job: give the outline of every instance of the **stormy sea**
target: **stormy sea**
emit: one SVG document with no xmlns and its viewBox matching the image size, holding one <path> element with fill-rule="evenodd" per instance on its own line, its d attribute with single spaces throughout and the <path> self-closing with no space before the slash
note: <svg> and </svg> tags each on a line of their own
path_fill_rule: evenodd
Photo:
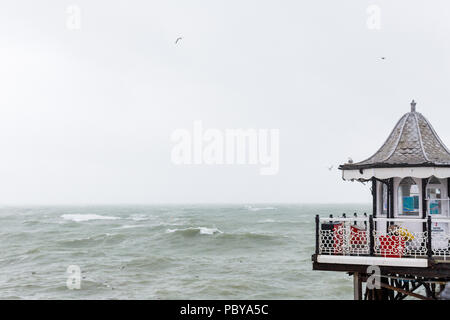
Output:
<svg viewBox="0 0 450 320">
<path fill-rule="evenodd" d="M 311 256 L 314 252 L 315 215 L 370 212 L 370 204 L 331 205 L 240 204 L 236 205 L 71 206 L 0 207 L 0 299 L 352 299 L 352 279 L 344 273 L 312 271 Z"/>
</svg>

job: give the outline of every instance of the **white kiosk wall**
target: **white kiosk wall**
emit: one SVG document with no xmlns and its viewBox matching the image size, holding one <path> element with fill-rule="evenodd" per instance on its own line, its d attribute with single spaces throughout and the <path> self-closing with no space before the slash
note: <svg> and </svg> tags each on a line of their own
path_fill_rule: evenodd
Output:
<svg viewBox="0 0 450 320">
<path fill-rule="evenodd" d="M 439 219 L 444 219 L 449 217 L 449 204 L 447 179 L 439 179 L 435 177 L 431 177 L 426 187 L 427 210 L 427 214 L 433 218 L 433 223 L 431 227 L 432 231 L 432 247 L 442 249 L 443 249 L 449 246 L 445 237 L 440 237 L 440 235 L 447 234 L 449 229 L 449 223 L 436 221 Z"/>
<path fill-rule="evenodd" d="M 376 182 L 377 202 L 376 207 L 377 213 L 376 211 L 376 216 L 382 218 L 387 218 L 388 206 L 388 185 L 379 181 Z M 385 234 L 387 230 L 387 222 L 383 222 L 379 221 L 381 222 L 377 222 L 377 229 L 381 234 Z"/>
</svg>

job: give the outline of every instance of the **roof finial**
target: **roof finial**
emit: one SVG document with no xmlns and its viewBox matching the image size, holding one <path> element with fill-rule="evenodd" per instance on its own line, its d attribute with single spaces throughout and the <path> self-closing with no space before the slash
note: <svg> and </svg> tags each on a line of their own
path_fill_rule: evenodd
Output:
<svg viewBox="0 0 450 320">
<path fill-rule="evenodd" d="M 411 106 L 411 112 L 416 112 L 416 102 L 413 100 L 412 99 Z"/>
</svg>

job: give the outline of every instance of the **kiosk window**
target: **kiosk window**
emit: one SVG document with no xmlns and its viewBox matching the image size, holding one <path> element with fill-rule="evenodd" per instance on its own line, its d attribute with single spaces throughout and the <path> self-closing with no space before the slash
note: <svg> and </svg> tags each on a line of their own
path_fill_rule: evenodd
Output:
<svg viewBox="0 0 450 320">
<path fill-rule="evenodd" d="M 416 183 L 411 177 L 407 177 L 402 180 L 399 185 L 398 190 L 398 199 L 399 215 L 410 216 L 419 216 L 419 189 Z"/>
</svg>

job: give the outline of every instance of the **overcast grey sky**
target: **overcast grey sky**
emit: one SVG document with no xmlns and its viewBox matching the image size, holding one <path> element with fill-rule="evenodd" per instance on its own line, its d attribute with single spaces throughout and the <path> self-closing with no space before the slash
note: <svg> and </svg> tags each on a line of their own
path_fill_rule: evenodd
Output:
<svg viewBox="0 0 450 320">
<path fill-rule="evenodd" d="M 409 102 L 413 97 L 418 103 L 416 109 L 427 117 L 445 143 L 450 146 L 449 106 L 450 100 L 450 3 L 446 1 L 293 1 L 234 0 L 124 1 L 1 1 L 0 8 L 0 204 L 182 203 L 187 202 L 370 202 L 368 188 L 358 183 L 343 182 L 336 167 L 350 156 L 356 161 L 365 159 L 380 147 L 401 115 L 409 110 Z M 277 176 L 261 176 L 257 167 L 249 165 L 209 166 L 176 166 L 170 161 L 171 133 L 178 128 L 192 128 L 193 120 L 200 120 L 208 128 L 274 128 L 280 130 L 280 167 Z M 66 27 L 68 5 L 77 5 L 81 10 L 81 30 L 71 30 Z M 381 10 L 381 30 L 372 30 L 367 27 L 368 5 L 378 5 Z M 178 44 L 173 44 L 178 37 L 184 37 Z"/>
</svg>

